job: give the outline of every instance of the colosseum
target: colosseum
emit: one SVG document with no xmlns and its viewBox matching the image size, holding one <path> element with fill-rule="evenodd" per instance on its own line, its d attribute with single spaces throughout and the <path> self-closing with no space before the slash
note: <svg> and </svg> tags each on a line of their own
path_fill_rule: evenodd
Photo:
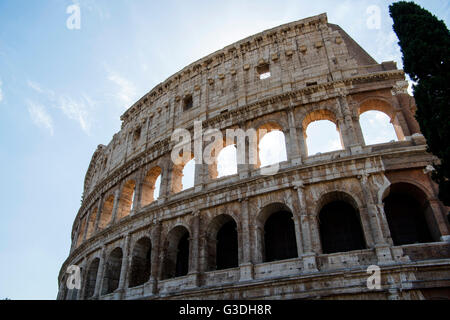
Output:
<svg viewBox="0 0 450 320">
<path fill-rule="evenodd" d="M 450 240 L 449 209 L 437 199 L 438 187 L 431 179 L 435 158 L 426 151 L 426 142 L 414 117 L 415 103 L 408 93 L 405 73 L 392 62 L 378 63 L 368 54 L 339 26 L 329 22 L 325 13 L 262 32 L 228 46 L 191 64 L 158 85 L 127 110 L 121 117 L 122 127 L 107 146 L 100 144 L 92 157 L 85 179 L 81 206 L 73 224 L 71 252 L 60 270 L 58 300 L 169 299 L 450 299 Z M 201 121 L 203 130 L 216 129 L 225 134 L 227 129 L 265 129 L 267 133 L 278 132 L 284 136 L 286 159 L 273 174 L 265 174 L 259 158 L 256 164 L 244 163 L 237 165 L 236 174 L 220 177 L 216 162 L 207 165 L 195 157 L 193 187 L 183 187 L 183 168 L 196 154 L 183 155 L 183 163 L 174 163 L 170 155 L 176 143 L 171 137 L 175 129 L 182 128 L 194 133 L 194 121 Z M 341 150 L 315 154 L 308 153 L 306 130 L 311 123 L 326 119 L 336 125 L 342 146 Z M 366 144 L 360 122 L 360 114 L 374 110 L 387 114 L 397 137 L 395 141 L 372 145 Z M 81 284 L 79 288 L 68 289 L 68 268 L 73 265 L 80 267 Z M 244 148 L 238 149 L 238 155 L 248 159 L 250 139 L 245 139 Z M 370 286 L 369 277 L 379 275 L 379 281 Z M 223 148 L 237 142 L 223 138 Z"/>
</svg>

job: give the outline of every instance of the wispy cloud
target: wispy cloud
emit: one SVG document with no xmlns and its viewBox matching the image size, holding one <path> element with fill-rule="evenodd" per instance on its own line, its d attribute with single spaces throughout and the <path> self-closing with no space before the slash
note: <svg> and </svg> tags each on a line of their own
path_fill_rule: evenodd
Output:
<svg viewBox="0 0 450 320">
<path fill-rule="evenodd" d="M 90 133 L 90 119 L 89 115 L 88 108 L 91 104 L 90 99 L 86 99 L 85 97 L 81 97 L 80 99 L 76 100 L 68 96 L 60 96 L 58 100 L 58 106 L 68 118 L 77 121 L 80 125 L 83 131 L 88 134 Z"/>
<path fill-rule="evenodd" d="M 45 129 L 49 131 L 52 136 L 54 132 L 53 127 L 53 121 L 49 113 L 48 113 L 43 105 L 36 103 L 30 100 L 27 100 L 28 110 L 28 111 L 33 122 L 39 127 Z"/>
<path fill-rule="evenodd" d="M 81 128 L 86 134 L 90 134 L 91 123 L 91 119 L 89 111 L 94 105 L 94 101 L 88 96 L 82 93 L 81 97 L 76 99 L 70 96 L 66 95 L 57 95 L 51 90 L 43 88 L 40 84 L 32 81 L 28 81 L 28 86 L 37 92 L 45 96 L 50 102 L 52 107 L 56 108 L 62 111 L 66 117 L 70 119 L 78 122 Z"/>
<path fill-rule="evenodd" d="M 114 83 L 119 89 L 115 94 L 115 97 L 124 104 L 124 108 L 128 108 L 137 98 L 137 91 L 135 86 L 133 83 L 116 72 L 113 71 L 106 67 L 108 74 L 108 80 Z"/>
</svg>

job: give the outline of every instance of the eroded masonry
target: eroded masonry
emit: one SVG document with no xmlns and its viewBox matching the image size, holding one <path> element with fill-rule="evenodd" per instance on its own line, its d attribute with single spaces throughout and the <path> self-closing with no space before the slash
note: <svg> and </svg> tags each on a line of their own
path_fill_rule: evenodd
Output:
<svg viewBox="0 0 450 320">
<path fill-rule="evenodd" d="M 433 156 L 426 152 L 426 142 L 414 117 L 415 107 L 413 98 L 408 95 L 404 72 L 392 62 L 378 63 L 338 26 L 328 23 L 326 14 L 322 14 L 267 30 L 224 48 L 188 66 L 151 90 L 123 114 L 121 129 L 107 146 L 99 145 L 92 158 L 85 180 L 82 203 L 73 225 L 71 250 L 59 273 L 59 299 L 423 299 L 450 298 L 450 240 L 448 210 L 437 198 L 438 189 L 431 179 Z M 186 189 L 182 184 L 184 163 L 175 165 L 171 160 L 172 134 L 176 128 L 194 129 L 194 120 L 202 121 L 203 127 L 225 131 L 230 128 L 253 129 L 265 128 L 268 132 L 279 131 L 284 135 L 286 159 L 274 175 L 262 175 L 260 165 L 239 164 L 235 175 L 218 177 L 216 164 L 195 164 L 194 187 Z M 342 146 L 341 150 L 311 155 L 308 151 L 306 130 L 312 122 L 327 119 L 336 125 Z M 381 111 L 389 117 L 397 137 L 396 141 L 373 145 L 366 145 L 360 123 L 360 115 L 371 110 Z M 367 286 L 367 268 L 373 264 L 381 268 L 381 288 L 374 289 Z M 70 265 L 81 267 L 81 288 L 69 290 L 66 285 Z M 225 147 L 237 141 L 224 141 Z"/>
</svg>

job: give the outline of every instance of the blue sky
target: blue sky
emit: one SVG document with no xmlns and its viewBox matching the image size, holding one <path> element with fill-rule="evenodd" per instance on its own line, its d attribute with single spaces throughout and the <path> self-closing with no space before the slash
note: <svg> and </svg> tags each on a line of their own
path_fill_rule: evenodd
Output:
<svg viewBox="0 0 450 320">
<path fill-rule="evenodd" d="M 324 1 L 172 1 L 156 2 L 132 0 L 0 0 L 0 146 L 1 175 L 0 274 L 0 298 L 23 299 L 55 299 L 57 292 L 57 278 L 59 270 L 69 251 L 72 223 L 80 204 L 84 178 L 90 159 L 98 144 L 108 144 L 113 135 L 120 129 L 120 115 L 138 99 L 160 82 L 190 63 L 247 36 L 286 23 L 327 11 L 330 23 L 339 24 L 378 61 L 395 60 L 401 68 L 400 54 L 387 9 L 389 1 L 338 1 L 334 0 Z M 449 24 L 450 14 L 449 1 L 429 1 L 416 1 Z M 79 4 L 81 11 L 80 30 L 69 30 L 66 25 L 68 5 Z M 380 7 L 380 28 L 371 28 L 367 26 L 368 8 L 372 5 Z"/>
</svg>

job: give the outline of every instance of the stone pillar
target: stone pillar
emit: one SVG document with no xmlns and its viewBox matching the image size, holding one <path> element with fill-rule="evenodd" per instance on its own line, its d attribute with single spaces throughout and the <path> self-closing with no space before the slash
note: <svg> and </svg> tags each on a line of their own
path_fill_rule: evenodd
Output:
<svg viewBox="0 0 450 320">
<path fill-rule="evenodd" d="M 89 230 L 89 225 L 90 217 L 93 211 L 92 208 L 86 215 L 86 216 L 85 220 L 86 218 L 85 226 L 84 230 L 82 243 L 84 243 L 86 241 L 88 232 Z"/>
<path fill-rule="evenodd" d="M 373 200 L 373 197 L 370 188 L 368 180 L 369 174 L 363 174 L 357 178 L 359 178 L 366 205 L 366 209 L 361 209 L 361 219 L 366 216 L 368 217 L 368 221 L 370 225 L 371 234 L 373 241 L 373 245 L 376 251 L 378 260 L 380 264 L 393 262 L 392 254 L 390 249 L 390 245 L 387 238 L 384 237 L 382 227 L 382 223 L 378 209 Z M 371 247 L 371 242 L 366 244 Z M 367 243 L 369 240 L 367 236 L 366 237 Z"/>
<path fill-rule="evenodd" d="M 133 198 L 133 206 L 130 213 L 130 216 L 134 215 L 141 207 L 141 193 L 143 180 L 144 179 L 140 178 L 136 181 L 135 188 Z"/>
<path fill-rule="evenodd" d="M 93 234 L 95 234 L 98 230 L 99 221 L 100 221 L 102 213 L 103 205 L 104 195 L 102 195 L 99 199 L 98 201 L 97 212 L 96 220 L 94 226 L 93 230 Z"/>
<path fill-rule="evenodd" d="M 392 120 L 391 118 L 391 123 L 393 124 L 398 140 L 401 141 L 406 139 L 406 137 L 410 137 L 411 135 L 407 124 L 402 111 L 397 109 L 396 109 Z"/>
<path fill-rule="evenodd" d="M 84 291 L 86 287 L 85 283 L 87 279 L 87 266 L 86 257 L 84 257 L 80 267 L 80 278 L 81 276 L 80 283 L 80 287 L 77 291 L 77 293 L 76 300 L 80 300 L 83 299 L 84 295 Z"/>
<path fill-rule="evenodd" d="M 299 133 L 298 138 L 299 148 L 299 152 L 302 159 L 304 159 L 308 157 L 307 147 L 306 140 L 306 134 L 304 131 L 303 125 L 302 127 L 301 125 L 297 127 L 297 132 Z"/>
<path fill-rule="evenodd" d="M 355 131 L 357 142 L 358 145 L 365 146 L 365 141 L 361 126 L 359 121 L 359 117 L 357 116 L 353 116 L 352 118 L 353 126 Z"/>
<path fill-rule="evenodd" d="M 345 122 L 343 118 L 338 118 L 336 119 L 337 123 L 337 127 L 339 131 L 341 139 L 341 143 L 343 144 L 343 148 L 346 150 L 350 150 L 353 145 L 353 140 L 350 133 L 348 132 L 350 131 Z"/>
<path fill-rule="evenodd" d="M 118 206 L 120 199 L 120 189 L 122 188 L 119 188 L 115 191 L 114 196 L 114 201 L 113 205 L 111 222 L 108 224 L 110 225 L 114 224 L 116 221 L 117 214 L 118 210 Z"/>
<path fill-rule="evenodd" d="M 288 155 L 288 159 L 293 166 L 298 165 L 302 163 L 302 159 L 301 148 L 299 140 L 299 133 L 298 135 L 294 111 L 294 107 L 290 106 L 287 111 L 289 126 L 289 143 L 286 148 Z"/>
<path fill-rule="evenodd" d="M 412 134 L 416 133 L 420 133 L 420 127 L 417 121 L 414 116 L 413 108 L 415 107 L 415 103 L 414 98 L 409 95 L 407 90 L 409 85 L 407 81 L 398 81 L 393 87 L 391 91 L 392 94 L 396 99 L 402 111 L 403 116 L 409 132 Z"/>
<path fill-rule="evenodd" d="M 441 209 L 441 205 L 438 199 L 432 199 L 428 201 L 433 213 L 433 216 L 436 222 L 437 228 L 440 234 L 440 238 L 439 240 L 447 242 L 450 242 L 450 236 L 449 231 L 447 226 L 445 212 Z"/>
<path fill-rule="evenodd" d="M 241 242 L 242 250 L 242 261 L 240 261 L 240 281 L 248 281 L 253 279 L 253 266 L 251 254 L 251 242 L 249 222 L 249 198 L 244 198 L 239 200 L 241 204 L 241 228 L 240 226 L 242 243 Z"/>
<path fill-rule="evenodd" d="M 303 261 L 303 266 L 304 272 L 313 272 L 317 271 L 316 252 L 313 251 L 311 226 L 310 221 L 310 216 L 308 215 L 306 203 L 305 188 L 304 184 L 301 182 L 294 183 L 294 188 L 297 192 L 298 200 L 300 211 L 300 219 L 299 223 L 301 228 L 301 232 L 296 230 L 296 233 L 302 233 L 298 235 L 300 243 L 301 241 L 302 250 L 299 250 L 299 257 L 301 257 Z"/>
<path fill-rule="evenodd" d="M 169 168 L 170 166 L 171 160 L 169 155 L 169 159 L 166 161 L 170 161 L 162 168 L 162 174 L 160 187 L 160 191 L 158 201 L 160 200 L 164 202 L 169 195 L 170 194 L 171 176 L 171 172 Z"/>
<path fill-rule="evenodd" d="M 192 233 L 190 241 L 189 268 L 189 273 L 194 279 L 195 286 L 199 286 L 199 243 L 200 221 L 200 212 L 201 211 L 197 210 L 193 212 L 192 225 Z"/>
<path fill-rule="evenodd" d="M 105 246 L 102 246 L 101 251 L 100 259 L 96 279 L 94 294 L 94 297 L 97 298 L 101 295 L 101 288 L 103 280 L 105 270 L 106 266 L 106 251 Z"/>
<path fill-rule="evenodd" d="M 239 177 L 242 179 L 248 178 L 250 176 L 250 172 L 252 167 L 252 165 L 250 165 L 250 156 L 249 151 L 250 153 L 249 142 L 247 138 L 245 140 L 245 146 L 244 150 L 239 150 L 241 149 L 238 144 L 237 149 L 237 164 Z M 241 153 L 243 152 L 244 154 Z"/>
<path fill-rule="evenodd" d="M 77 226 L 74 238 L 72 241 L 71 248 L 71 254 L 77 247 L 77 246 L 79 234 L 81 227 L 81 220 L 79 220 L 79 222 Z"/>
<path fill-rule="evenodd" d="M 346 149 L 348 148 L 353 153 L 359 153 L 361 150 L 361 145 L 357 136 L 356 131 L 353 125 L 354 124 L 351 111 L 348 102 L 346 88 L 341 88 L 343 89 L 338 89 L 339 93 L 339 97 L 337 99 L 337 104 L 339 105 L 343 118 L 338 119 L 339 127 L 344 145 Z"/>
<path fill-rule="evenodd" d="M 294 225 L 295 230 L 296 242 L 298 257 L 301 257 L 303 254 L 303 245 L 301 237 L 302 237 L 301 227 L 302 223 L 297 215 L 294 214 L 292 218 Z"/>
<path fill-rule="evenodd" d="M 150 289 L 151 294 L 157 294 L 158 282 L 158 278 L 160 262 L 161 244 L 161 222 L 154 220 L 153 223 L 154 228 L 153 229 L 153 236 L 151 260 L 151 271 L 149 283 Z"/>
<path fill-rule="evenodd" d="M 129 257 L 130 236 L 128 233 L 125 238 L 123 252 L 121 270 L 118 288 L 117 290 L 119 293 L 118 297 L 119 299 L 123 299 L 126 289 L 128 286 L 128 279 Z"/>
<path fill-rule="evenodd" d="M 204 188 L 205 184 L 208 179 L 207 170 L 208 172 L 208 165 L 204 163 L 198 164 L 196 162 L 195 166 L 195 170 L 194 185 L 195 192 L 199 192 L 200 191 Z"/>
</svg>

